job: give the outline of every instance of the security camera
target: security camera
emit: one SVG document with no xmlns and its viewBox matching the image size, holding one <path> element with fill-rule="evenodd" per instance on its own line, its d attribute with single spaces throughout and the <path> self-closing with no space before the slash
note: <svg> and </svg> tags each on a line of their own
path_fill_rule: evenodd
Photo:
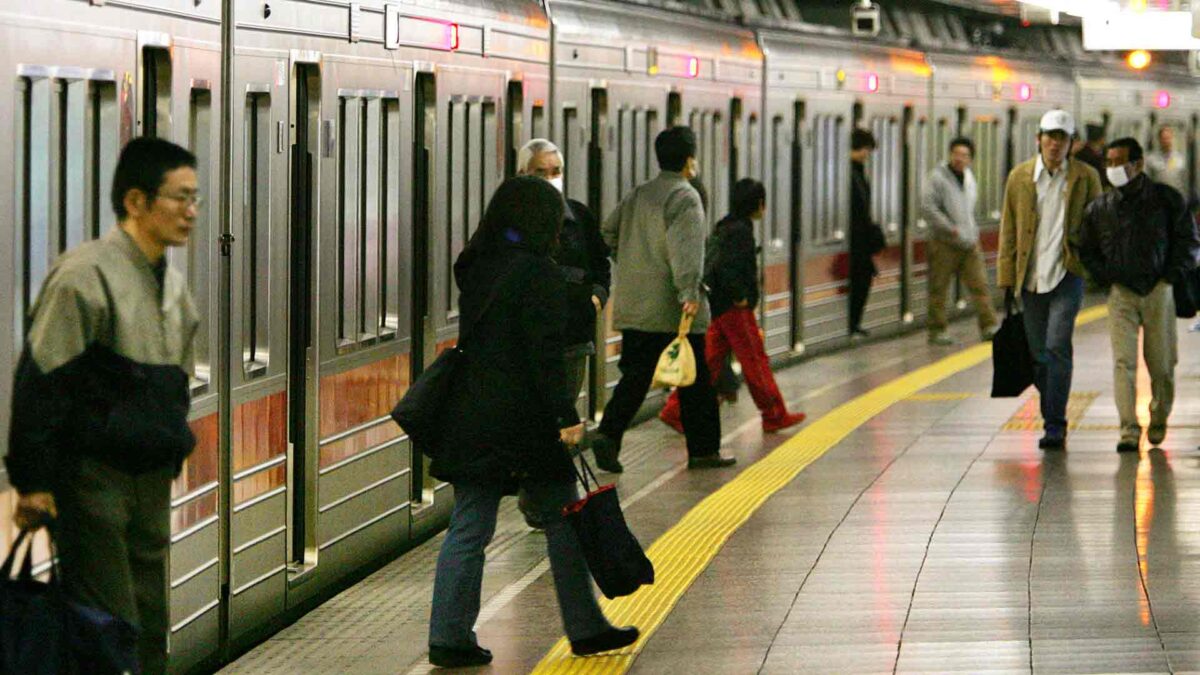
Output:
<svg viewBox="0 0 1200 675">
<path fill-rule="evenodd" d="M 856 36 L 877 36 L 880 29 L 880 6 L 868 0 L 863 0 L 852 7 L 851 12 L 852 33 Z"/>
</svg>

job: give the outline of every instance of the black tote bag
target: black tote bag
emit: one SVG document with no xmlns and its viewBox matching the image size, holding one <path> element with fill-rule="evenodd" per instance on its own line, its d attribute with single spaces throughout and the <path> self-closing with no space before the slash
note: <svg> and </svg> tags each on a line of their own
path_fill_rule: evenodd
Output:
<svg viewBox="0 0 1200 675">
<path fill-rule="evenodd" d="M 1030 351 L 1021 313 L 1007 312 L 1003 322 L 992 338 L 992 355 L 994 371 L 991 396 L 995 398 L 1020 396 L 1034 381 L 1034 361 Z"/>
<path fill-rule="evenodd" d="M 641 586 L 654 583 L 655 575 L 654 567 L 624 519 L 615 484 L 601 486 L 586 459 L 581 455 L 579 460 L 584 470 L 576 469 L 577 476 L 583 486 L 587 496 L 563 508 L 563 515 L 576 533 L 591 575 L 604 595 L 611 599 L 632 594 Z"/>
<path fill-rule="evenodd" d="M 57 575 L 53 573 L 50 582 L 39 581 L 32 575 L 32 545 L 28 545 L 19 571 L 15 579 L 12 574 L 18 551 L 32 538 L 29 531 L 23 530 L 15 540 L 0 570 L 0 671 L 5 675 L 50 675 L 70 671 L 65 648 L 65 603 L 58 585 Z"/>
</svg>

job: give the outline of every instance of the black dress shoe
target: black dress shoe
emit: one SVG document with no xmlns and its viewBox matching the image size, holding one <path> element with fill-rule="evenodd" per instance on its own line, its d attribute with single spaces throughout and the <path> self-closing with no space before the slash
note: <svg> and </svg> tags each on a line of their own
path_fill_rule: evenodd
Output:
<svg viewBox="0 0 1200 675">
<path fill-rule="evenodd" d="M 870 331 L 860 328 L 855 328 L 850 331 L 852 337 L 856 336 L 857 337 L 865 338 L 870 336 Z"/>
<path fill-rule="evenodd" d="M 488 650 L 479 646 L 472 648 L 464 649 L 434 646 L 430 646 L 429 655 L 429 662 L 435 666 L 445 668 L 457 668 L 479 666 L 490 664 L 493 659 L 492 653 Z"/>
<path fill-rule="evenodd" d="M 622 648 L 636 642 L 640 635 L 638 628 L 631 626 L 620 628 L 613 627 L 598 635 L 593 637 L 571 642 L 572 652 L 577 656 L 584 656 Z"/>
<path fill-rule="evenodd" d="M 1039 440 L 1039 448 L 1045 450 L 1061 450 L 1065 449 L 1066 441 L 1065 436 L 1059 436 L 1047 435 Z"/>
<path fill-rule="evenodd" d="M 723 457 L 718 452 L 711 455 L 689 458 L 688 463 L 688 469 L 724 468 L 736 464 L 737 460 L 733 457 Z"/>
<path fill-rule="evenodd" d="M 1118 453 L 1137 453 L 1139 450 L 1139 441 L 1127 441 L 1123 440 L 1118 443 L 1116 449 Z"/>
<path fill-rule="evenodd" d="M 600 470 L 612 473 L 623 473 L 623 467 L 618 458 L 620 449 L 616 442 L 606 436 L 597 433 L 592 443 L 592 448 L 596 465 Z"/>
</svg>

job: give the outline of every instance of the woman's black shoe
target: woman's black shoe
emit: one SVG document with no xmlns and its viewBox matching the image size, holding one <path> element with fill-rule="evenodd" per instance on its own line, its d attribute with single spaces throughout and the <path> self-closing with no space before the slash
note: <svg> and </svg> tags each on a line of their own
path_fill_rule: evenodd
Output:
<svg viewBox="0 0 1200 675">
<path fill-rule="evenodd" d="M 493 661 L 493 654 L 488 650 L 479 646 L 473 648 L 465 649 L 431 646 L 429 653 L 429 662 L 435 666 L 445 668 L 456 668 L 487 665 Z"/>
<path fill-rule="evenodd" d="M 622 628 L 612 628 L 598 635 L 593 637 L 571 642 L 572 652 L 577 656 L 584 656 L 613 650 L 625 647 L 636 642 L 640 635 L 638 628 L 630 626 Z"/>
</svg>

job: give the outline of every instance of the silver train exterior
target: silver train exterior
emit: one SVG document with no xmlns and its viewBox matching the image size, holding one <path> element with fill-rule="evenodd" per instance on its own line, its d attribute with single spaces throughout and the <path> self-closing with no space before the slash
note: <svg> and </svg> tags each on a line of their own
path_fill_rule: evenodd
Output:
<svg viewBox="0 0 1200 675">
<path fill-rule="evenodd" d="M 0 268 L 13 292 L 0 294 L 0 363 L 14 364 L 23 339 L 27 310 L 56 254 L 113 226 L 107 191 L 121 143 L 141 133 L 169 138 L 196 151 L 207 204 L 189 248 L 172 253 L 172 263 L 185 270 L 204 316 L 192 413 L 198 447 L 174 488 L 171 561 L 172 670 L 208 669 L 253 644 L 305 609 L 444 527 L 453 494 L 425 473 L 423 460 L 385 415 L 418 372 L 456 338 L 458 316 L 451 267 L 499 181 L 514 170 L 516 148 L 531 137 L 552 137 L 564 150 L 567 195 L 587 203 L 603 217 L 637 184 L 656 173 L 652 138 L 668 124 L 694 127 L 712 223 L 727 210 L 731 182 L 749 175 L 768 185 L 768 211 L 760 227 L 763 296 L 759 311 L 769 353 L 780 360 L 845 344 L 849 189 L 849 134 L 856 125 L 874 130 L 880 146 L 871 163 L 875 215 L 889 234 L 864 325 L 885 333 L 921 323 L 926 305 L 925 225 L 917 208 L 921 182 L 955 134 L 974 138 L 982 190 L 979 211 L 990 268 L 994 267 L 1003 180 L 1012 165 L 1033 155 L 1037 118 L 1048 107 L 1064 107 L 1149 143 L 1157 124 L 1177 126 L 1190 163 L 1200 105 L 1193 80 L 1181 75 L 1149 80 L 1108 64 L 1052 64 L 1030 57 L 938 53 L 863 41 L 809 26 L 738 26 L 716 15 L 597 0 L 467 2 L 299 0 L 237 1 L 232 98 L 230 241 L 220 242 L 221 11 L 216 0 L 0 0 L 0 66 L 13 84 L 0 90 L 0 117 L 11 125 L 0 144 Z M 616 381 L 621 338 L 605 320 L 580 413 L 597 415 Z M 11 376 L 0 377 L 0 433 L 7 437 Z M 5 482 L 0 523 L 9 542 L 15 493 Z M 221 298 L 218 271 L 227 255 L 233 290 Z M 233 457 L 231 479 L 218 476 L 220 453 Z M 222 306 L 228 306 L 228 345 L 220 345 Z"/>
</svg>

